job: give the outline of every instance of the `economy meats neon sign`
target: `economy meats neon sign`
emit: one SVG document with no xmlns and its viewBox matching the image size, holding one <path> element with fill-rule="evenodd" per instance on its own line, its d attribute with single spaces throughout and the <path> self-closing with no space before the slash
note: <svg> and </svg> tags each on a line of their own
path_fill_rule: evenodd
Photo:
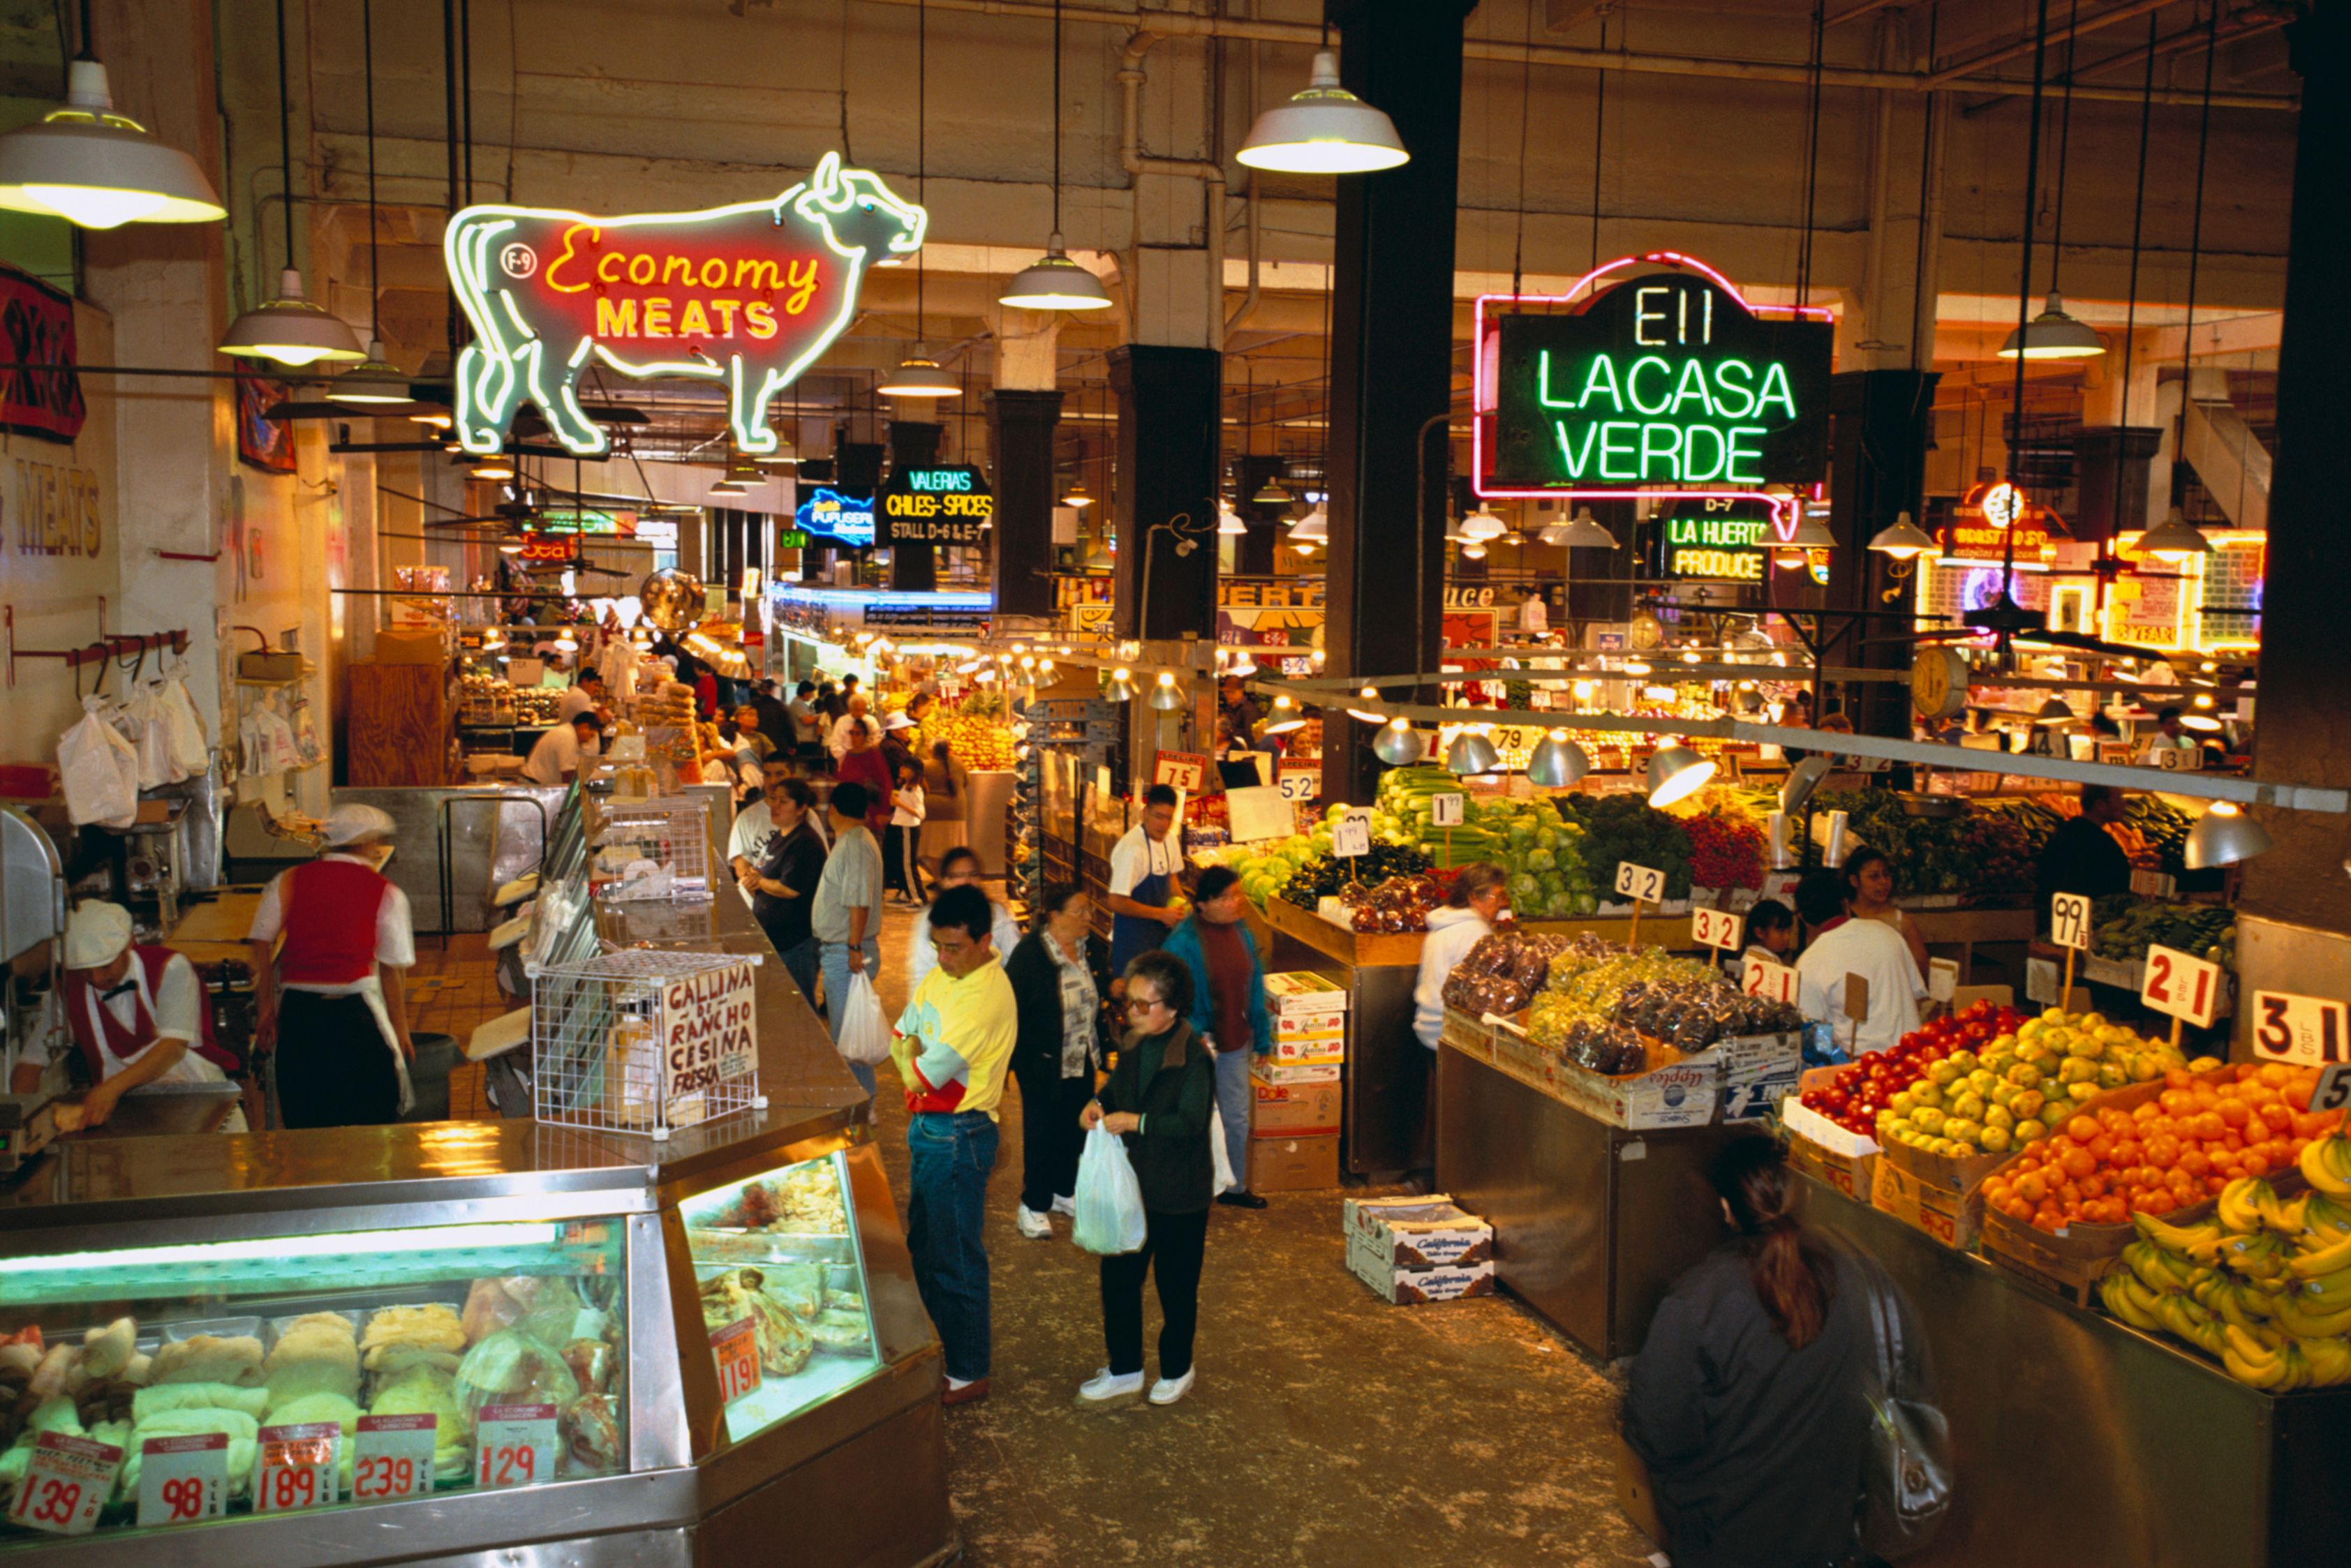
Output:
<svg viewBox="0 0 2351 1568">
<path fill-rule="evenodd" d="M 457 440 L 472 453 L 499 452 L 522 402 L 537 405 L 558 442 L 580 457 L 603 454 L 609 439 L 578 404 L 578 380 L 592 361 L 633 379 L 687 378 L 726 382 L 734 440 L 743 452 L 773 452 L 779 443 L 766 421 L 770 401 L 810 366 L 851 322 L 865 269 L 918 251 L 927 224 L 924 209 L 898 199 L 875 173 L 844 167 L 830 153 L 808 180 L 773 199 L 682 213 L 595 217 L 565 211 L 505 206 L 471 206 L 452 218 L 444 241 L 444 264 L 476 339 L 460 354 L 455 374 Z"/>
</svg>

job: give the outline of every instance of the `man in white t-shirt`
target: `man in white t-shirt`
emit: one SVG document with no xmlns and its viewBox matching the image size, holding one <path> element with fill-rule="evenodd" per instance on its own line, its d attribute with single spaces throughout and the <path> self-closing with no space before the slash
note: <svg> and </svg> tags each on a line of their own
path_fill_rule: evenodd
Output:
<svg viewBox="0 0 2351 1568">
<path fill-rule="evenodd" d="M 1795 964 L 1799 987 L 1798 1006 L 1807 1019 L 1840 1029 L 1850 1021 L 1854 1054 L 1888 1050 L 1921 1024 L 1920 1003 L 1928 993 L 1907 945 L 1891 925 L 1846 915 L 1843 875 L 1826 868 L 1807 872 L 1795 891 L 1799 912 L 1815 935 Z M 1852 1017 L 1846 1010 L 1848 975 L 1864 981 L 1867 991 L 1866 1016 Z"/>
<path fill-rule="evenodd" d="M 557 715 L 559 721 L 569 721 L 583 713 L 604 716 L 603 678 L 596 669 L 583 669 L 577 683 L 564 691 L 558 703 Z"/>
<path fill-rule="evenodd" d="M 1105 906 L 1113 915 L 1111 966 L 1114 981 L 1133 957 L 1161 946 L 1166 931 L 1181 920 L 1186 911 L 1171 904 L 1185 861 L 1176 826 L 1177 798 L 1172 786 L 1155 783 L 1144 792 L 1142 819 L 1119 840 L 1111 852 Z"/>
<path fill-rule="evenodd" d="M 580 771 L 585 762 L 598 755 L 601 722 L 593 712 L 583 712 L 554 726 L 535 744 L 521 772 L 527 782 L 550 787 L 569 783 Z"/>
<path fill-rule="evenodd" d="M 845 711 L 831 728 L 827 747 L 836 766 L 849 751 L 852 726 L 859 721 L 868 719 L 871 706 L 867 698 L 862 693 L 847 696 Z"/>
</svg>

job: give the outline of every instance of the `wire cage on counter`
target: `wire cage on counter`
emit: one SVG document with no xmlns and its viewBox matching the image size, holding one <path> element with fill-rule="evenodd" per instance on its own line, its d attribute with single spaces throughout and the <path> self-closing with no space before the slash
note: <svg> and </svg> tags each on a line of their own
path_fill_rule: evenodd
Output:
<svg viewBox="0 0 2351 1568">
<path fill-rule="evenodd" d="M 667 796 L 641 801 L 611 801 L 602 810 L 591 877 L 598 897 L 613 901 L 653 899 L 706 899 L 711 896 L 709 877 L 712 856 L 709 806 L 704 800 L 684 796 Z"/>
<path fill-rule="evenodd" d="M 540 970 L 533 994 L 533 1114 L 543 1123 L 647 1134 L 655 1137 L 767 1105 L 758 1086 L 755 956 L 629 949 Z"/>
</svg>

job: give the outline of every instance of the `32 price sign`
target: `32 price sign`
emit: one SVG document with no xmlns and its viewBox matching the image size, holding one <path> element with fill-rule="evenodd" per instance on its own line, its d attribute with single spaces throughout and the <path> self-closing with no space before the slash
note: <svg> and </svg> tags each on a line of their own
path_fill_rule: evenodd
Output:
<svg viewBox="0 0 2351 1568">
<path fill-rule="evenodd" d="M 2085 895 L 2058 893 L 2052 898 L 2052 940 L 2056 946 L 2085 951 L 2091 948 L 2091 917 L 2092 900 Z"/>
<path fill-rule="evenodd" d="M 431 1489 L 438 1417 L 429 1413 L 363 1416 L 359 1420 L 354 1450 L 353 1499 L 361 1501 L 387 1501 L 426 1495 Z"/>
<path fill-rule="evenodd" d="M 476 1427 L 475 1485 L 482 1490 L 542 1484 L 554 1479 L 557 1410 L 554 1405 L 491 1405 L 482 1407 Z"/>
<path fill-rule="evenodd" d="M 141 1528 L 193 1522 L 222 1516 L 226 1506 L 228 1437 L 225 1432 L 150 1438 L 142 1441 L 136 1520 Z"/>
<path fill-rule="evenodd" d="M 1744 917 L 1729 911 L 1700 908 L 1692 910 L 1692 932 L 1694 941 L 1698 945 L 1724 950 L 1736 950 L 1742 945 Z"/>
<path fill-rule="evenodd" d="M 1618 865 L 1614 886 L 1615 892 L 1622 897 L 1653 904 L 1662 903 L 1664 898 L 1667 877 L 1662 870 L 1621 860 Z"/>
<path fill-rule="evenodd" d="M 1745 993 L 1795 1006 L 1799 989 L 1797 972 L 1793 968 L 1759 958 L 1746 960 L 1741 977 L 1741 989 Z"/>
<path fill-rule="evenodd" d="M 337 1501 L 337 1472 L 342 1432 L 340 1423 L 330 1422 L 265 1427 L 259 1432 L 259 1454 L 254 1506 L 258 1512 L 296 1511 L 329 1505 Z"/>
<path fill-rule="evenodd" d="M 2345 1002 L 2271 991 L 2256 991 L 2252 999 L 2252 1045 L 2257 1054 L 2270 1059 L 2301 1064 L 2328 1065 L 2351 1059 L 2351 1041 L 2346 1041 L 2346 1008 Z"/>
<path fill-rule="evenodd" d="M 730 1404 L 759 1388 L 762 1382 L 754 1321 L 745 1317 L 711 1333 L 710 1339 L 716 1362 L 722 1403 Z"/>
<path fill-rule="evenodd" d="M 2210 1026 L 2215 1015 L 2221 988 L 2221 971 L 2217 964 L 2167 947 L 2152 944 L 2147 950 L 2141 995 L 2142 1005 L 2200 1028 Z"/>
<path fill-rule="evenodd" d="M 120 1447 L 54 1432 L 39 1434 L 6 1518 L 13 1524 L 57 1535 L 85 1534 L 93 1528 L 103 1502 L 111 1492 L 124 1453 Z"/>
</svg>

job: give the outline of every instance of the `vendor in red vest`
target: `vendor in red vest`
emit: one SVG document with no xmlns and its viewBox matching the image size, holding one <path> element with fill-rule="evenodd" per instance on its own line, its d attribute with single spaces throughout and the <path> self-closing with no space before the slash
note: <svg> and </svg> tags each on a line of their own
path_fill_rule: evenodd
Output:
<svg viewBox="0 0 2351 1568">
<path fill-rule="evenodd" d="M 52 1041 L 61 1034 L 72 1040 L 87 1068 L 91 1086 L 83 1101 L 81 1126 L 97 1127 L 107 1121 L 123 1095 L 148 1083 L 225 1082 L 236 1059 L 214 1044 L 209 1007 L 189 959 L 161 946 L 132 943 L 132 917 L 119 904 L 90 899 L 74 910 L 65 934 L 63 979 L 47 1000 L 42 1023 L 20 1055 L 10 1080 L 13 1093 L 37 1093 Z M 232 1110 L 222 1130 L 246 1131 L 242 1110 Z"/>
<path fill-rule="evenodd" d="M 406 1064 L 414 1054 L 399 973 L 415 963 L 411 910 L 405 894 L 381 873 L 392 853 L 395 826 L 389 814 L 370 805 L 337 806 L 324 823 L 325 855 L 279 875 L 266 889 L 249 934 L 256 981 L 257 1039 L 277 1055 L 276 1078 L 280 1120 L 287 1129 L 393 1123 L 413 1103 Z"/>
</svg>

